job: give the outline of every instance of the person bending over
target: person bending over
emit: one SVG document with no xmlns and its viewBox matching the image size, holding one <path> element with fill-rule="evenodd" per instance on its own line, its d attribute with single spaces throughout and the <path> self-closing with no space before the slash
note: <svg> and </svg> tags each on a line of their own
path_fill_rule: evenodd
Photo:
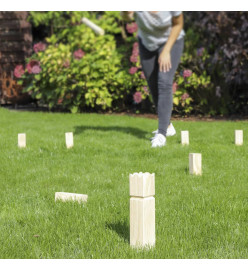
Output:
<svg viewBox="0 0 248 270">
<path fill-rule="evenodd" d="M 183 13 L 180 11 L 122 11 L 121 14 L 124 20 L 127 21 L 135 20 L 138 26 L 138 34 L 139 52 L 142 68 L 150 90 L 152 95 L 153 101 L 155 105 L 158 116 L 158 129 L 153 132 L 154 136 L 151 140 L 152 147 L 163 147 L 166 143 L 166 136 L 172 136 L 176 134 L 174 127 L 170 121 L 173 103 L 173 93 L 172 88 L 174 76 L 180 61 L 184 46 L 184 39 L 185 33 L 183 29 Z"/>
</svg>

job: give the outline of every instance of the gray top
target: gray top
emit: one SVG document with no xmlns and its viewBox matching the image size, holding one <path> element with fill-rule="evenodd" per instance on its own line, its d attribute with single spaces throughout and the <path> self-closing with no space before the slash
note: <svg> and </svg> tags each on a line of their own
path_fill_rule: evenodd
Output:
<svg viewBox="0 0 248 270">
<path fill-rule="evenodd" d="M 144 45 L 148 50 L 153 51 L 159 48 L 163 44 L 167 41 L 171 31 L 172 25 L 172 17 L 178 16 L 183 12 L 179 11 L 160 11 L 156 13 L 152 13 L 148 11 L 134 11 L 134 18 L 138 26 L 138 35 L 141 39 Z M 177 39 L 182 38 L 185 34 L 184 30 L 182 29 Z"/>
</svg>

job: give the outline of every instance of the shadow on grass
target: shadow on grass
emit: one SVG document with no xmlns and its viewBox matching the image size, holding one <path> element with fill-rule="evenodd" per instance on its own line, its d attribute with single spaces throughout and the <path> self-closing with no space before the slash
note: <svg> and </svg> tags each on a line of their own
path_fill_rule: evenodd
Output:
<svg viewBox="0 0 248 270">
<path fill-rule="evenodd" d="M 87 130 L 100 131 L 108 132 L 109 131 L 115 131 L 130 134 L 140 139 L 146 139 L 147 132 L 138 128 L 129 127 L 111 126 L 75 126 L 74 129 L 75 129 L 74 134 L 80 134 Z"/>
<path fill-rule="evenodd" d="M 126 222 L 121 222 L 119 221 L 115 223 L 106 223 L 106 228 L 114 231 L 122 238 L 124 239 L 124 241 L 129 243 L 129 227 Z"/>
</svg>

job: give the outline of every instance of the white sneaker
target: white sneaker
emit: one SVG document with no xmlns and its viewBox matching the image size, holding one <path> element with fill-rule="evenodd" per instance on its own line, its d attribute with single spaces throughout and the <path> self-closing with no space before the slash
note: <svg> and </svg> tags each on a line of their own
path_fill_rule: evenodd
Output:
<svg viewBox="0 0 248 270">
<path fill-rule="evenodd" d="M 151 142 L 152 144 L 151 148 L 152 147 L 153 148 L 157 147 L 161 147 L 165 145 L 166 143 L 166 137 L 160 133 L 156 134 L 153 138 Z"/>
<path fill-rule="evenodd" d="M 167 130 L 166 137 L 173 136 L 176 134 L 176 131 L 172 123 L 168 126 Z M 158 135 L 158 129 L 152 132 L 152 133 L 156 135 L 157 133 Z"/>
</svg>

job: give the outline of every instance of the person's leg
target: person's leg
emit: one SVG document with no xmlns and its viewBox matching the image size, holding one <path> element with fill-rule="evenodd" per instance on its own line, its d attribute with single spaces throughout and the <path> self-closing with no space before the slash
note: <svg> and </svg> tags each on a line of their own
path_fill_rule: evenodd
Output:
<svg viewBox="0 0 248 270">
<path fill-rule="evenodd" d="M 156 110 L 157 110 L 158 104 L 158 64 L 157 66 L 158 58 L 158 51 L 151 51 L 147 50 L 143 44 L 141 39 L 140 38 L 138 39 L 139 43 L 139 51 L 142 68 L 150 90 L 152 95 L 153 101 L 155 105 Z"/>
<path fill-rule="evenodd" d="M 174 76 L 178 66 L 179 65 L 181 56 L 183 51 L 184 44 L 184 40 L 183 38 L 176 41 L 171 51 L 171 60 L 172 68 L 168 71 L 170 72 L 160 72 L 158 69 L 158 107 L 159 129 L 159 133 L 164 134 L 162 135 L 166 136 L 167 128 L 170 123 L 171 114 L 172 110 L 173 103 L 172 88 Z M 159 50 L 159 53 L 161 53 L 163 46 L 161 46 Z"/>
</svg>

